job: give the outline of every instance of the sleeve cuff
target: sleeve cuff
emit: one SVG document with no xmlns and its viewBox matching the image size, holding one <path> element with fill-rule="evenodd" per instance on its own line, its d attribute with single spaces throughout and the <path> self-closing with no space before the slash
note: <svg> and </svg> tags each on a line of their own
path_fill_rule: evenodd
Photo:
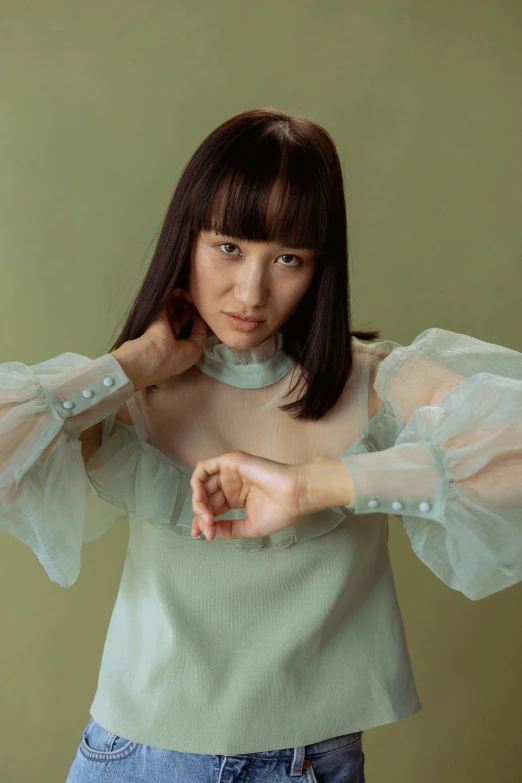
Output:
<svg viewBox="0 0 522 783">
<path fill-rule="evenodd" d="M 438 447 L 430 442 L 415 442 L 397 445 L 382 451 L 349 455 L 340 458 L 351 474 L 353 485 L 353 501 L 346 507 L 356 514 L 379 513 L 416 516 L 431 519 L 441 519 L 447 500 L 447 484 L 443 457 Z"/>
<path fill-rule="evenodd" d="M 54 377 L 52 382 L 42 384 L 41 391 L 46 400 L 60 418 L 70 425 L 67 429 L 71 435 L 76 428 L 76 436 L 82 430 L 100 421 L 133 396 L 135 387 L 117 360 L 109 353 L 94 360 L 90 360 Z M 76 422 L 81 425 L 79 429 L 74 426 Z"/>
</svg>

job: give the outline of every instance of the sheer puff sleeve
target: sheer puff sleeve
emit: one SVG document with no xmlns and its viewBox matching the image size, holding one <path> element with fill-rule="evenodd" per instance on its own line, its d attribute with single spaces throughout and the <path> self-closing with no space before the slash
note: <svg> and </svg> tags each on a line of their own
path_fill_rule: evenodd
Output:
<svg viewBox="0 0 522 783">
<path fill-rule="evenodd" d="M 82 443 L 78 436 L 84 430 L 102 421 L 102 442 L 122 434 L 113 425 L 118 408 L 134 395 L 134 386 L 116 359 L 110 353 L 93 360 L 76 353 L 65 353 L 39 364 L 28 366 L 18 362 L 0 363 L 0 529 L 13 535 L 31 548 L 51 579 L 63 587 L 70 587 L 76 580 L 80 570 L 81 543 L 99 537 L 115 520 L 128 517 L 119 509 L 105 504 L 92 489 L 82 457 Z"/>
<path fill-rule="evenodd" d="M 393 445 L 371 453 L 354 454 L 340 457 L 352 477 L 354 496 L 347 508 L 358 514 L 381 512 L 400 515 L 415 554 L 446 584 L 475 601 L 522 581 L 522 353 L 465 335 L 438 328 L 429 328 L 417 336 L 408 347 L 387 341 L 392 349 L 379 363 L 373 388 L 392 418 L 395 432 Z"/>
</svg>

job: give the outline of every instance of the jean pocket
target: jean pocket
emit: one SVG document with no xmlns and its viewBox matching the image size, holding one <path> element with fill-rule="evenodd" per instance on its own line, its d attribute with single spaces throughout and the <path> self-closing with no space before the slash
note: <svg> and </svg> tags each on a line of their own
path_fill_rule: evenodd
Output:
<svg viewBox="0 0 522 783">
<path fill-rule="evenodd" d="M 80 749 L 83 754 L 90 758 L 94 758 L 99 761 L 111 761 L 128 757 L 131 754 L 139 747 L 139 743 L 134 742 L 125 738 L 114 734 L 103 728 L 92 716 L 83 733 L 80 744 Z"/>
<path fill-rule="evenodd" d="M 309 773 L 312 783 L 364 783 L 365 779 L 364 768 L 365 759 L 362 749 L 362 731 L 336 737 L 335 740 L 343 740 L 343 744 L 339 747 L 328 750 L 307 755 L 310 764 Z"/>
<path fill-rule="evenodd" d="M 363 730 L 338 736 L 337 739 L 342 739 L 343 743 L 341 747 L 334 749 L 337 750 L 341 750 L 348 749 L 352 746 L 355 746 L 362 743 Z"/>
</svg>

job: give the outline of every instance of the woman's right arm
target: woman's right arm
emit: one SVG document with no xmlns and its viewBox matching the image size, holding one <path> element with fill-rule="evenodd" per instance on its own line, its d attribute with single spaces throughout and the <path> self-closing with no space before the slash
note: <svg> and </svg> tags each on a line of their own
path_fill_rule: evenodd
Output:
<svg viewBox="0 0 522 783">
<path fill-rule="evenodd" d="M 107 498 L 114 508 L 107 522 L 97 508 L 94 531 L 88 529 L 87 501 L 93 474 L 100 469 L 112 481 L 110 459 L 130 445 L 130 452 L 141 442 L 132 426 L 125 428 L 112 427 L 117 416 L 125 417 L 126 402 L 138 391 L 188 369 L 200 358 L 207 335 L 206 324 L 190 302 L 190 295 L 176 287 L 142 336 L 128 341 L 114 351 L 93 360 L 76 353 L 65 353 L 39 364 L 28 366 L 18 362 L 0 363 L 0 527 L 31 547 L 51 579 L 64 587 L 72 585 L 78 577 L 82 542 L 98 537 L 116 518 L 116 504 Z M 176 339 L 188 321 L 193 321 L 190 336 Z M 116 493 L 121 476 L 116 476 L 113 484 Z M 100 449 L 100 460 L 91 460 Z"/>
<path fill-rule="evenodd" d="M 19 362 L 0 363 L 0 529 L 10 533 L 31 547 L 52 580 L 69 587 L 77 578 L 80 566 L 80 550 L 83 539 L 86 497 L 90 487 L 84 464 L 100 447 L 104 420 L 115 415 L 137 390 L 147 385 L 152 359 L 137 340 L 125 344 L 112 353 L 93 359 L 74 353 L 65 353 L 36 365 L 27 366 Z"/>
</svg>

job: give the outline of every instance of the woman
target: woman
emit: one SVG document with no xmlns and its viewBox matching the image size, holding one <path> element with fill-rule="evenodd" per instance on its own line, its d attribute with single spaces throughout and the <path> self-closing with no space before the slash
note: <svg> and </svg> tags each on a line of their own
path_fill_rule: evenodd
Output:
<svg viewBox="0 0 522 783">
<path fill-rule="evenodd" d="M 256 783 L 297 778 L 328 783 L 364 781 L 363 730 L 405 718 L 420 710 L 389 560 L 387 513 L 399 513 L 417 556 L 442 580 L 474 601 L 522 581 L 521 531 L 522 503 L 522 353 L 439 328 L 427 328 L 408 346 L 376 339 L 380 333 L 351 331 L 345 207 L 341 166 L 330 134 L 309 119 L 259 108 L 229 119 L 207 137 L 192 156 L 174 192 L 150 266 L 121 332 L 109 353 L 94 360 L 71 352 L 30 367 L 14 362 L 1 365 L 1 526 L 31 546 L 51 579 L 67 588 L 78 578 L 82 542 L 98 537 L 117 519 L 130 517 L 130 540 L 121 583 L 108 631 L 97 689 L 67 782 L 109 780 L 197 781 L 248 780 Z"/>
</svg>

